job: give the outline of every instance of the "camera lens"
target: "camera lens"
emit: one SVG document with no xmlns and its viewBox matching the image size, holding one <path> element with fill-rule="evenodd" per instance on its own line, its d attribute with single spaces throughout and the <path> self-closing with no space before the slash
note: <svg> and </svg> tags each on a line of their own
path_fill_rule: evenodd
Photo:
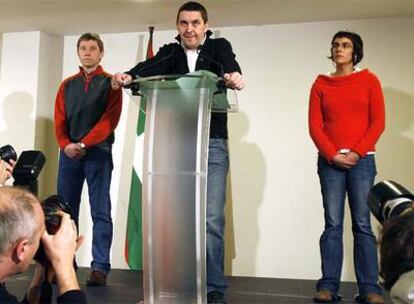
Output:
<svg viewBox="0 0 414 304">
<path fill-rule="evenodd" d="M 15 151 L 11 145 L 5 145 L 7 146 L 0 147 L 0 159 L 1 159 L 6 162 L 9 162 L 11 159 L 15 161 L 17 160 L 17 155 Z"/>
<path fill-rule="evenodd" d="M 62 211 L 66 213 L 71 214 L 70 206 L 66 203 L 62 197 L 58 195 L 52 195 L 42 201 L 42 207 L 44 212 L 46 228 L 49 234 L 55 234 L 59 228 L 61 221 L 61 217 L 57 213 L 58 211 Z"/>
<path fill-rule="evenodd" d="M 397 217 L 408 210 L 412 209 L 414 199 L 414 195 L 408 190 L 401 185 L 393 181 L 389 180 L 385 180 L 376 184 L 371 190 L 369 194 L 368 200 L 368 204 L 371 211 L 380 223 L 385 223 L 383 222 L 389 220 L 392 218 Z"/>
<path fill-rule="evenodd" d="M 52 235 L 56 233 L 59 229 L 61 222 L 61 216 L 57 214 L 59 210 L 71 215 L 71 209 L 70 207 L 61 196 L 57 195 L 51 195 L 42 201 L 41 203 L 45 218 L 45 224 L 47 232 Z M 42 265 L 47 267 L 48 261 L 44 251 L 42 244 L 40 244 L 39 248 L 34 257 L 34 259 Z"/>
</svg>

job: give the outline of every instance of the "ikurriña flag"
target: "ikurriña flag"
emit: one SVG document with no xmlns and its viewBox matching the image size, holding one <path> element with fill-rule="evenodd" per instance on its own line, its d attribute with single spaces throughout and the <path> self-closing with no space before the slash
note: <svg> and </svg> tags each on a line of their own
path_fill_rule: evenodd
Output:
<svg viewBox="0 0 414 304">
<path fill-rule="evenodd" d="M 143 249 L 142 244 L 142 178 L 144 133 L 145 125 L 145 101 L 141 100 L 138 116 L 138 120 L 136 132 L 134 156 L 129 202 L 128 211 L 125 247 L 125 258 L 130 269 L 137 270 L 141 270 L 143 265 L 142 254 Z M 149 27 L 149 37 L 146 55 L 146 60 L 154 56 L 153 49 L 153 35 L 154 27 Z"/>
</svg>

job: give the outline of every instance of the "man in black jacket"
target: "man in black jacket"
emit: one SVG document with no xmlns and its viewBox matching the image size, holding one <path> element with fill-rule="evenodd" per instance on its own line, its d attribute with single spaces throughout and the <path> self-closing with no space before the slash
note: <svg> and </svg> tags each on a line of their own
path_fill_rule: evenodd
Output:
<svg viewBox="0 0 414 304">
<path fill-rule="evenodd" d="M 187 2 L 180 7 L 177 15 L 176 26 L 179 34 L 176 38 L 178 42 L 164 45 L 153 58 L 138 64 L 128 72 L 115 74 L 112 80 L 112 88 L 118 89 L 135 78 L 157 75 L 178 74 L 183 74 L 199 70 L 208 70 L 223 78 L 227 87 L 233 89 L 241 90 L 244 86 L 240 67 L 236 60 L 230 43 L 224 38 L 211 38 L 212 32 L 208 30 L 208 18 L 206 8 L 197 2 Z M 225 294 L 227 287 L 227 282 L 224 275 L 224 213 L 226 186 L 226 176 L 229 168 L 227 142 L 228 137 L 226 113 L 213 113 L 211 116 L 207 192 L 207 293 L 208 303 L 226 303 Z"/>
<path fill-rule="evenodd" d="M 49 235 L 45 230 L 45 218 L 39 201 L 31 194 L 24 190 L 12 187 L 0 187 L 0 303 L 19 303 L 16 297 L 7 292 L 5 285 L 6 280 L 11 276 L 25 271 L 29 266 L 41 242 L 55 274 L 59 294 L 57 303 L 86 303 L 85 294 L 80 290 L 73 264 L 75 252 L 83 238 L 77 238 L 77 232 L 75 224 L 68 214 L 61 213 L 61 226 L 55 235 Z M 21 303 L 38 303 L 38 291 L 46 274 L 44 268 L 38 264 L 28 291 L 25 297 Z"/>
</svg>

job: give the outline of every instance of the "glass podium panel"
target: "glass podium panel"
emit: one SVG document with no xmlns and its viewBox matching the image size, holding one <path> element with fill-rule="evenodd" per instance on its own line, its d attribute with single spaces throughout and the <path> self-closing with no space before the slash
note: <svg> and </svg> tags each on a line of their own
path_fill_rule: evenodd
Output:
<svg viewBox="0 0 414 304">
<path fill-rule="evenodd" d="M 210 114 L 209 113 L 210 103 L 215 87 L 215 82 L 208 78 L 182 77 L 174 80 L 159 80 L 141 83 L 141 90 L 147 96 L 146 123 L 143 190 L 144 220 L 144 278 L 144 303 L 171 304 L 206 303 L 206 256 L 205 231 L 207 158 Z"/>
<path fill-rule="evenodd" d="M 139 86 L 139 94 L 146 99 L 146 115 L 143 184 L 143 212 L 144 304 L 206 304 L 206 210 L 208 154 L 210 115 L 213 107 L 220 112 L 232 111 L 236 108 L 228 103 L 224 95 L 217 94 L 217 84 L 220 79 L 210 72 L 201 71 L 190 74 L 180 75 L 155 76 L 136 80 L 134 84 Z M 213 101 L 216 96 L 218 101 Z"/>
</svg>

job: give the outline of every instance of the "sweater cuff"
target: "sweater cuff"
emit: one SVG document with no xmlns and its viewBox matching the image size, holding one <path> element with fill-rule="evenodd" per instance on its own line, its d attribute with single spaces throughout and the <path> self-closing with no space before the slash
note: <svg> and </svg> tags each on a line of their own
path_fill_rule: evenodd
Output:
<svg viewBox="0 0 414 304">
<path fill-rule="evenodd" d="M 367 151 L 362 150 L 362 149 L 357 148 L 353 148 L 350 150 L 358 154 L 360 158 L 362 158 L 366 156 Z"/>
<path fill-rule="evenodd" d="M 123 73 L 126 74 L 127 74 L 131 76 L 134 81 L 138 76 L 139 75 L 133 74 L 131 71 L 127 71 Z"/>
<path fill-rule="evenodd" d="M 337 153 L 336 151 L 329 151 L 329 152 L 327 151 L 326 153 L 322 154 L 329 163 L 332 163 L 333 158 L 334 158 Z"/>
<path fill-rule="evenodd" d="M 62 151 L 63 151 L 65 147 L 71 143 L 72 142 L 68 139 L 62 139 L 60 140 L 59 141 L 59 146 Z"/>
</svg>

